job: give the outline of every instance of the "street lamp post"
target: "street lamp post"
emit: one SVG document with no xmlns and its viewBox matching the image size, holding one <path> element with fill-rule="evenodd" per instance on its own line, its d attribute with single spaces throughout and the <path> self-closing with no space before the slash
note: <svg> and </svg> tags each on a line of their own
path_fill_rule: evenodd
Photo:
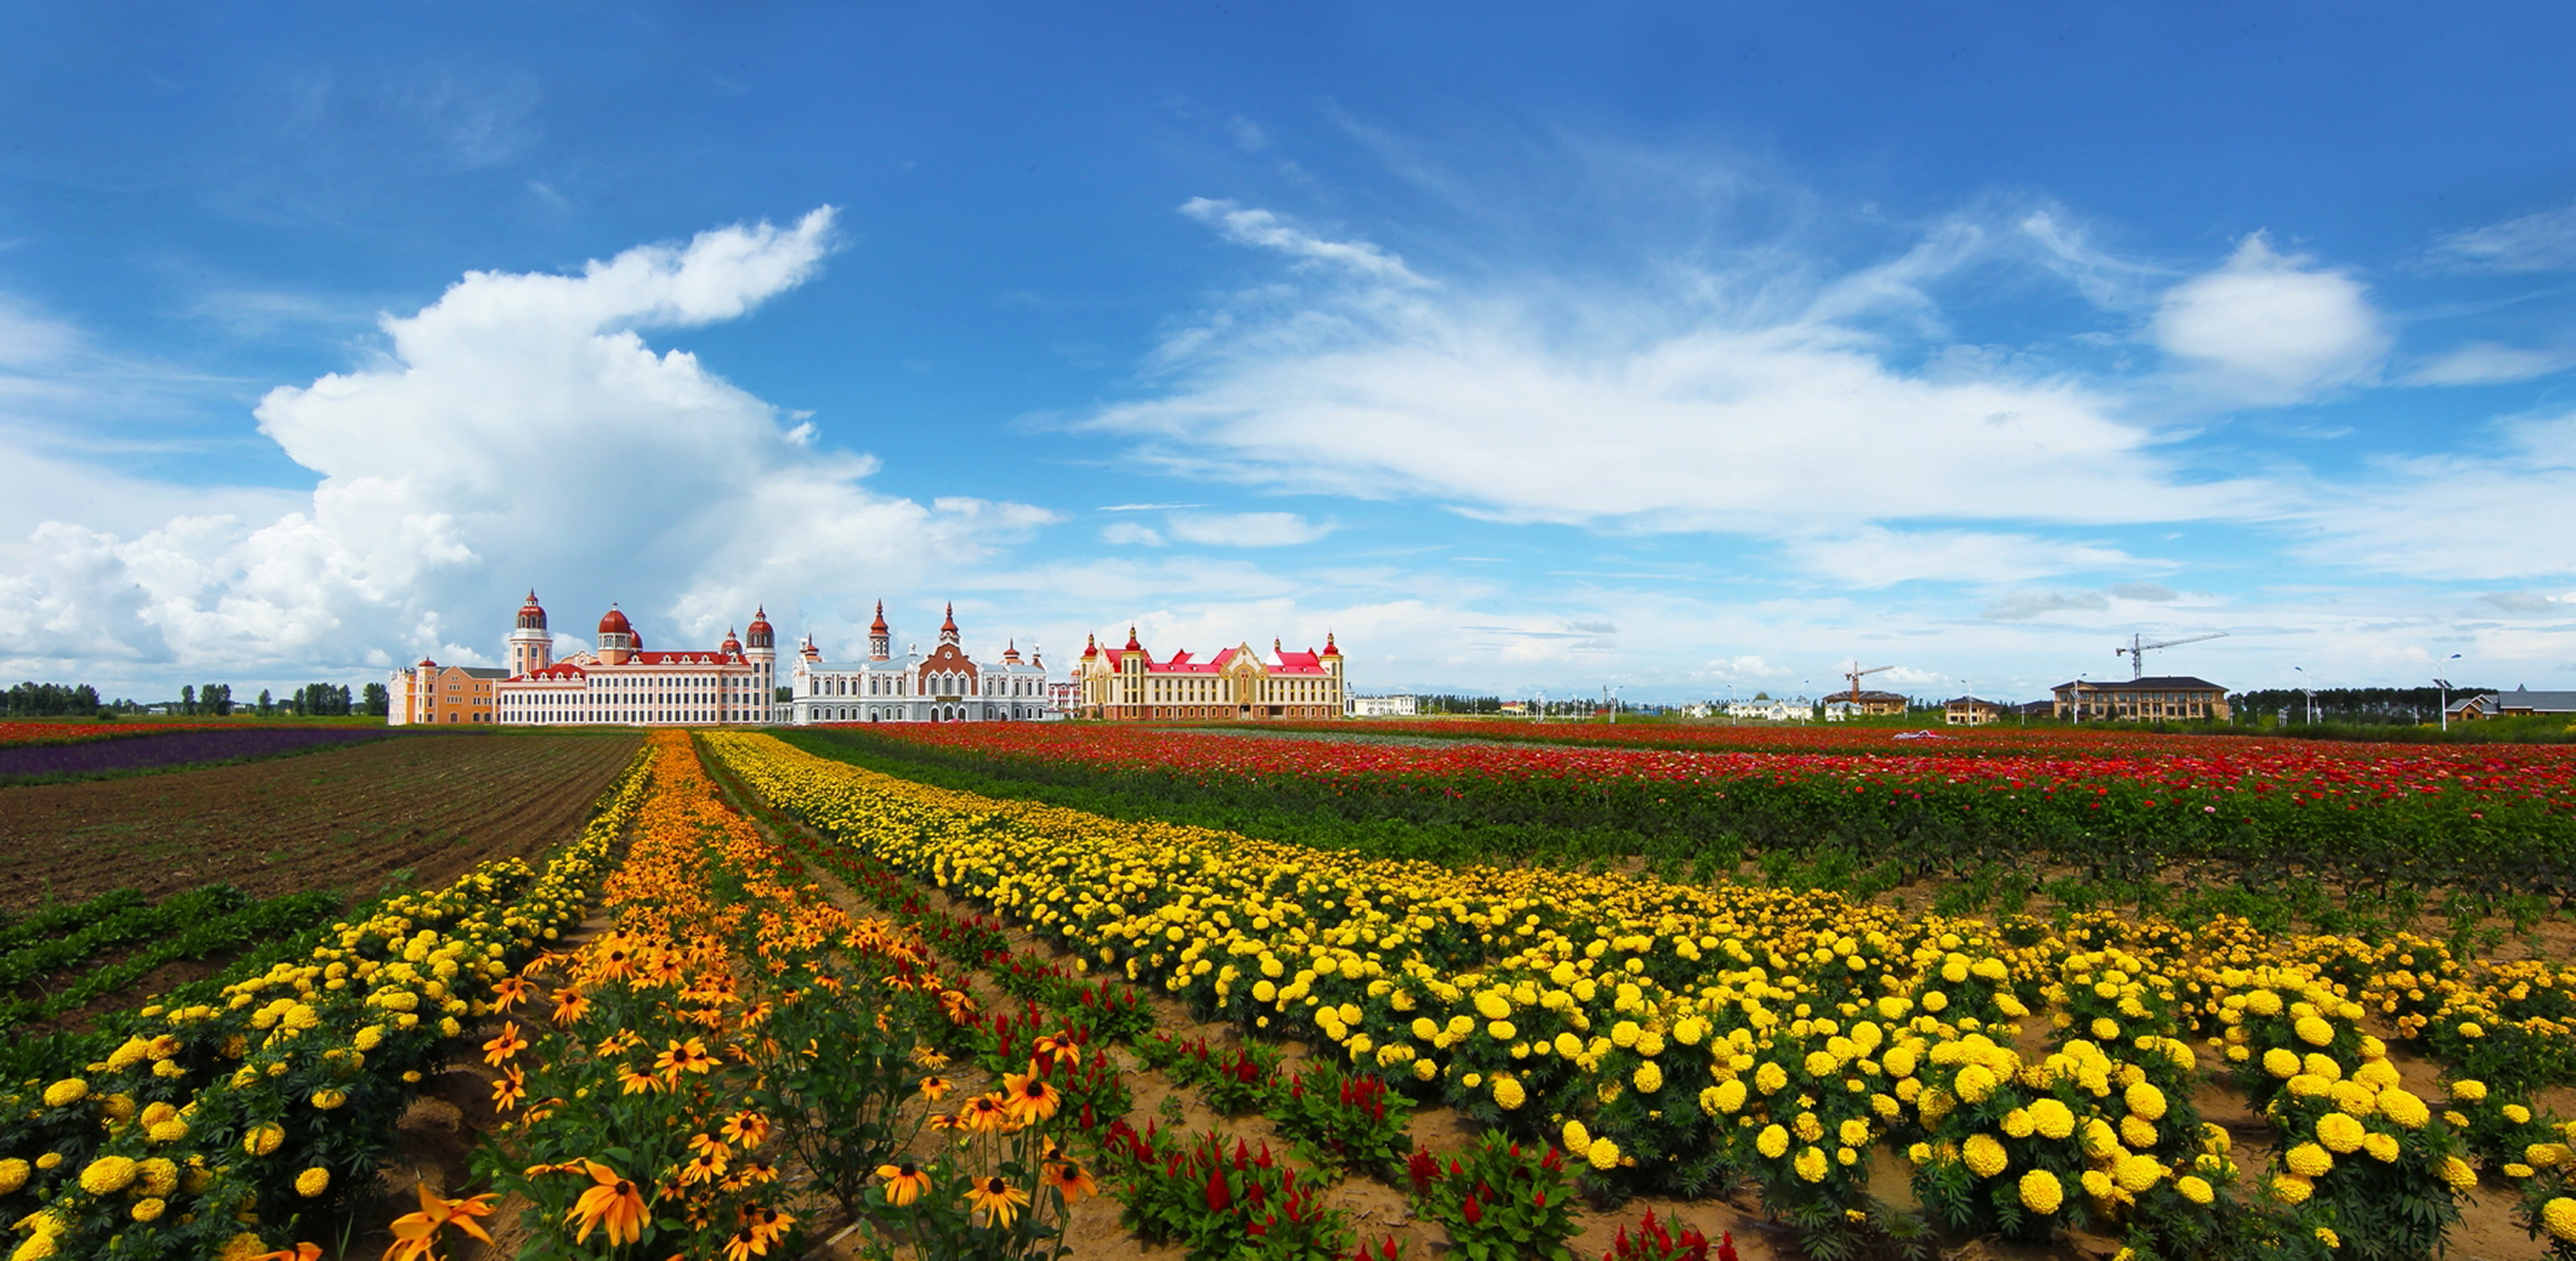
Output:
<svg viewBox="0 0 2576 1261">
<path fill-rule="evenodd" d="M 2441 690 L 2441 730 L 2446 733 L 2448 715 L 2447 694 L 2452 685 L 2447 679 L 2436 678 L 2435 681 Z M 2460 659 L 2462 654 L 2454 653 L 2442 659 L 2444 661 Z"/>
<path fill-rule="evenodd" d="M 2302 691 L 2306 701 L 2306 718 L 2308 725 L 2313 726 L 2316 721 L 2313 693 L 2313 677 L 2306 672 L 2302 666 L 2294 666 L 2294 671 L 2302 674 L 2303 680 Z"/>
</svg>

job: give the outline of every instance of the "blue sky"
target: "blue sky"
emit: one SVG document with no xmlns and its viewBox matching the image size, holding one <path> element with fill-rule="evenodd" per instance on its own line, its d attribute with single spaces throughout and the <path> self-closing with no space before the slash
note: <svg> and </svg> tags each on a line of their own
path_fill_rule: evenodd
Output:
<svg viewBox="0 0 2576 1261">
<path fill-rule="evenodd" d="M 2228 631 L 2154 661 L 2236 687 L 2464 680 L 2576 687 L 2576 103 L 2562 72 L 2574 18 L 2557 6 L 2151 6 L 2075 13 L 2064 6 L 1130 6 L 1113 16 L 993 6 L 409 5 L 217 9 L 45 3 L 0 16 L 0 592 L 0 672 L 157 697 L 188 681 L 366 681 L 400 660 L 497 660 L 518 592 L 533 585 L 573 635 L 617 600 L 656 645 L 709 643 L 763 602 L 783 629 L 848 652 L 881 596 L 901 639 L 927 639 L 951 599 L 975 648 L 1042 642 L 1052 663 L 1134 621 L 1157 651 L 1341 637 L 1363 689 L 1596 690 L 1662 700 L 1822 689 L 1855 657 L 1913 693 L 2030 696 L 2067 677 L 2123 675 L 2116 642 Z"/>
</svg>

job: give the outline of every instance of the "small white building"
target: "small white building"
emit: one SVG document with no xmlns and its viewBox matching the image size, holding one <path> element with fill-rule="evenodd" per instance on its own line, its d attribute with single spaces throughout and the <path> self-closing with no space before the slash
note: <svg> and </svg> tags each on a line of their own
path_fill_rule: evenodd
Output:
<svg viewBox="0 0 2576 1261">
<path fill-rule="evenodd" d="M 1389 695 L 1385 696 L 1346 696 L 1344 716 L 1348 718 L 1411 717 L 1418 715 L 1418 698 L 1413 695 Z M 1508 703 L 1504 712 L 1512 712 Z"/>
<path fill-rule="evenodd" d="M 1043 661 L 1034 651 L 1025 662 L 1013 641 L 998 663 L 977 662 L 964 652 L 951 605 L 932 652 L 910 651 L 900 659 L 891 654 L 891 634 L 880 603 L 870 629 L 868 656 L 861 661 L 827 661 L 810 638 L 801 643 L 792 672 L 788 722 L 797 725 L 868 722 L 1037 721 L 1064 717 L 1054 705 Z"/>
<path fill-rule="evenodd" d="M 1730 701 L 1723 711 L 1727 717 L 1741 721 L 1802 721 L 1810 716 L 1810 708 L 1806 703 L 1783 698 L 1756 698 L 1758 699 Z"/>
</svg>

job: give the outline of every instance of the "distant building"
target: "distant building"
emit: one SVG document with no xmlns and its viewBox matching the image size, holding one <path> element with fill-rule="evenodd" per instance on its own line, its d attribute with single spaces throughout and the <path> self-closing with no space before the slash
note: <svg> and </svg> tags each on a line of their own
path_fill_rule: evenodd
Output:
<svg viewBox="0 0 2576 1261">
<path fill-rule="evenodd" d="M 1824 703 L 1824 718 L 1828 721 L 1840 721 L 1850 717 L 1900 715 L 1908 711 L 1909 699 L 1903 694 L 1863 689 L 1855 695 L 1848 691 L 1831 695 Z"/>
<path fill-rule="evenodd" d="M 2192 676 L 2157 676 L 2125 681 L 2072 681 L 2053 688 L 2052 716 L 2070 720 L 2142 721 L 2226 720 L 2230 714 L 2223 687 Z"/>
<path fill-rule="evenodd" d="M 1729 719 L 1759 721 L 1801 721 L 1811 716 L 1811 706 L 1803 701 L 1766 697 L 1747 700 L 1730 701 L 1722 711 Z"/>
<path fill-rule="evenodd" d="M 1346 698 L 1344 716 L 1352 718 L 1411 717 L 1418 714 L 1418 698 L 1413 695 L 1393 695 L 1389 696 L 1351 696 Z M 1525 715 L 1528 710 L 1528 703 L 1515 701 L 1502 703 L 1502 713 L 1509 715 Z"/>
<path fill-rule="evenodd" d="M 501 668 L 441 666 L 426 657 L 419 664 L 394 671 L 389 680 L 388 725 L 455 724 L 493 723 L 498 721 L 495 688 L 509 673 Z"/>
<path fill-rule="evenodd" d="M 2453 702 L 2449 709 L 2452 722 L 2515 716 L 2576 714 L 2576 691 L 2534 691 L 2519 685 L 2514 691 L 2463 697 Z"/>
<path fill-rule="evenodd" d="M 793 672 L 789 722 L 796 724 L 865 722 L 1035 721 L 1064 716 L 1050 706 L 1047 670 L 1034 648 L 1026 661 L 1012 640 L 998 662 L 977 662 L 964 649 L 950 604 L 933 649 L 926 654 L 915 648 L 899 659 L 891 653 L 892 636 L 880 602 L 870 629 L 866 659 L 840 662 L 825 660 L 810 638 L 801 646 Z"/>
<path fill-rule="evenodd" d="M 642 635 L 615 605 L 596 624 L 596 647 L 556 660 L 546 614 L 531 591 L 507 640 L 510 667 L 493 686 L 496 721 L 509 725 L 766 725 L 774 721 L 774 629 L 758 608 L 740 640 L 731 630 L 715 649 L 647 650 Z"/>
<path fill-rule="evenodd" d="M 1982 726 L 2000 722 L 2013 713 L 2012 707 L 2000 702 L 1984 700 L 1971 695 L 1952 699 L 1943 704 L 1946 725 Z"/>
<path fill-rule="evenodd" d="M 1202 662 L 1184 650 L 1159 663 L 1153 660 L 1132 629 L 1124 648 L 1104 648 L 1088 643 L 1074 674 L 1081 687 L 1077 715 L 1093 719 L 1136 721 L 1338 717 L 1345 711 L 1343 658 L 1329 633 L 1323 651 L 1287 651 L 1274 639 L 1274 660 L 1265 663 L 1246 644 L 1227 649 Z"/>
</svg>

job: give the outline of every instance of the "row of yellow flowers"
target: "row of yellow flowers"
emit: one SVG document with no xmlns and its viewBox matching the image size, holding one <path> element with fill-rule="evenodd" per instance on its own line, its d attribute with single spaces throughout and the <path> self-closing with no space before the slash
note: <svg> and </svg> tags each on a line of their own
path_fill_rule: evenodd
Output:
<svg viewBox="0 0 2576 1261">
<path fill-rule="evenodd" d="M 683 732 L 652 735 L 653 789 L 636 811 L 627 854 L 601 890 L 609 927 L 577 948 L 540 957 L 498 986 L 499 1025 L 482 1045 L 506 1127 L 476 1154 L 487 1193 L 458 1200 L 424 1195 L 421 1210 L 398 1221 L 392 1261 L 428 1256 L 448 1225 L 475 1235 L 500 1194 L 524 1197 L 523 1247 L 551 1257 L 634 1253 L 743 1261 L 805 1252 L 805 1232 L 820 1212 L 835 1211 L 862 1226 L 854 1244 L 941 1256 L 940 1240 L 980 1257 L 1044 1255 L 1067 1200 L 1089 1186 L 1076 1161 L 1048 1145 L 1038 1123 L 1053 1114 L 1054 1089 L 1031 1073 L 949 1115 L 929 1107 L 955 1087 L 941 1074 L 974 1001 L 936 975 L 917 936 L 837 909 L 785 851 L 724 802 Z M 964 1146 L 920 1141 L 925 1126 L 944 1115 Z"/>
<path fill-rule="evenodd" d="M 441 890 L 388 898 L 362 919 L 335 924 L 310 956 L 224 989 L 216 1002 L 141 1009 L 125 1042 L 105 1058 L 0 1093 L 0 1211 L 17 1235 L 11 1261 L 110 1254 L 124 1259 L 297 1256 L 296 1229 L 374 1179 L 376 1160 L 420 1081 L 454 1054 L 466 1020 L 487 1010 L 492 985 L 582 916 L 646 783 L 641 755 L 608 791 L 584 832 L 538 871 L 515 859 L 485 864 Z"/>
<path fill-rule="evenodd" d="M 1879 1229 L 1868 1156 L 1883 1143 L 1904 1155 L 1924 1211 L 1956 1233 L 2039 1236 L 2065 1223 L 2121 1235 L 2143 1255 L 2189 1255 L 2261 1247 L 2292 1254 L 2429 1255 L 2477 1177 L 2471 1147 L 2502 1177 L 2529 1182 L 2531 1222 L 2559 1247 L 2576 1237 L 2563 1137 L 2529 1114 L 2496 1116 L 2479 1081 L 2455 1081 L 2445 1109 L 2405 1085 L 2367 1021 L 2443 1050 L 2509 1029 L 2531 1039 L 2559 1037 L 2555 1005 L 2576 983 L 2561 971 L 2459 960 L 2427 939 L 2270 938 L 2228 919 L 2189 928 L 2087 915 L 2067 926 L 1915 916 L 1818 894 L 1729 886 L 1712 889 L 1548 869 L 1438 868 L 937 790 L 810 756 L 762 735 L 707 736 L 730 769 L 778 806 L 1110 967 L 1254 1029 L 1338 1045 L 1348 1057 L 1412 1079 L 1490 1126 L 1557 1141 L 1584 1158 L 1598 1186 L 1700 1193 L 1749 1177 L 1793 1224 L 1813 1236 Z M 2275 1167 L 2246 1186 L 2221 1129 L 2201 1122 L 2190 1100 L 2210 1074 L 2228 1074 L 2279 1131 Z"/>
</svg>

